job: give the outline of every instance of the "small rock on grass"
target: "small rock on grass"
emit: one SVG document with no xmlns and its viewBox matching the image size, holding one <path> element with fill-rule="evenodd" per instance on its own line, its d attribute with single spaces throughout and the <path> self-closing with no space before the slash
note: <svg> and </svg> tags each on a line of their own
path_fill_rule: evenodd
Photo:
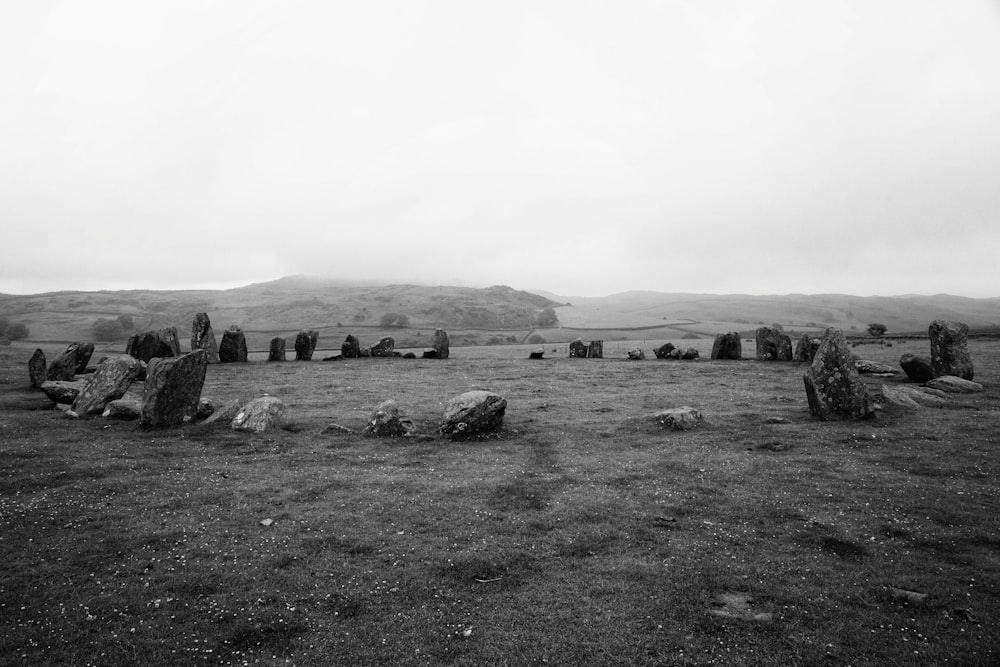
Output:
<svg viewBox="0 0 1000 667">
<path fill-rule="evenodd" d="M 245 405 L 236 415 L 231 422 L 232 430 L 260 433 L 279 427 L 285 408 L 284 404 L 279 398 L 265 396 L 254 399 Z"/>
<path fill-rule="evenodd" d="M 686 406 L 668 409 L 660 411 L 654 414 L 653 418 L 663 426 L 671 428 L 675 430 L 689 430 L 704 423 L 704 419 L 702 413 L 698 410 L 692 407 Z"/>
</svg>

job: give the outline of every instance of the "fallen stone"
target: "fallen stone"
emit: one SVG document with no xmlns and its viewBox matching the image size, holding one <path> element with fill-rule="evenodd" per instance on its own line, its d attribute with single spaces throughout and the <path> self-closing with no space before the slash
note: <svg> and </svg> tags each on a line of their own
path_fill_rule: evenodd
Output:
<svg viewBox="0 0 1000 667">
<path fill-rule="evenodd" d="M 201 422 L 199 426 L 210 426 L 216 424 L 229 424 L 240 411 L 242 405 L 241 401 L 234 399 L 219 407 Z"/>
<path fill-rule="evenodd" d="M 219 363 L 218 344 L 209 318 L 207 314 L 202 312 L 195 315 L 192 322 L 191 341 L 191 352 L 200 349 L 205 351 L 207 356 L 207 363 Z"/>
<path fill-rule="evenodd" d="M 911 381 L 922 383 L 934 379 L 934 373 L 931 361 L 929 358 L 908 353 L 900 356 L 899 363 L 904 372 Z"/>
<path fill-rule="evenodd" d="M 672 358 L 668 355 L 676 349 L 674 345 L 668 342 L 662 345 L 654 350 L 654 354 L 657 359 L 665 359 Z M 678 358 L 679 356 L 674 358 Z"/>
<path fill-rule="evenodd" d="M 949 393 L 976 393 L 983 392 L 984 388 L 982 384 L 955 376 L 948 375 L 938 377 L 924 384 L 924 386 L 928 387 Z"/>
<path fill-rule="evenodd" d="M 684 360 L 691 360 L 698 359 L 700 355 L 697 349 L 692 347 L 689 347 L 680 352 L 680 358 Z"/>
<path fill-rule="evenodd" d="M 211 400 L 205 398 L 201 398 L 200 397 L 195 415 L 195 419 L 199 421 L 203 421 L 212 415 L 215 411 L 215 407 Z"/>
<path fill-rule="evenodd" d="M 644 352 L 640 348 L 636 347 L 631 349 L 627 352 L 627 359 L 632 360 L 644 360 L 645 358 Z"/>
<path fill-rule="evenodd" d="M 344 359 L 342 354 L 338 353 L 327 357 L 322 358 L 322 361 L 340 361 Z M 415 355 L 412 356 L 415 357 Z"/>
<path fill-rule="evenodd" d="M 387 336 L 381 338 L 375 345 L 370 346 L 369 351 L 371 357 L 390 357 L 394 356 L 394 338 Z"/>
<path fill-rule="evenodd" d="M 929 334 L 932 366 L 935 377 L 946 376 L 955 376 L 970 381 L 974 378 L 974 370 L 967 343 L 968 327 L 965 323 L 952 322 L 944 320 L 936 320 L 931 323 L 928 330 Z"/>
<path fill-rule="evenodd" d="M 698 410 L 692 407 L 686 406 L 668 409 L 660 411 L 654 414 L 653 418 L 662 426 L 676 430 L 689 430 L 702 424 L 704 420 L 702 413 Z"/>
<path fill-rule="evenodd" d="M 451 399 L 446 406 L 439 431 L 454 440 L 485 434 L 498 430 L 502 425 L 507 404 L 504 398 L 492 392 L 480 390 L 474 390 L 459 395 Z"/>
<path fill-rule="evenodd" d="M 438 351 L 434 349 L 428 349 L 423 351 L 422 358 L 427 359 L 438 359 Z"/>
<path fill-rule="evenodd" d="M 47 380 L 41 384 L 40 388 L 53 403 L 60 404 L 64 404 L 71 405 L 89 381 L 87 380 L 68 381 L 56 380 Z"/>
<path fill-rule="evenodd" d="M 887 384 L 881 386 L 881 393 L 884 400 L 888 403 L 902 407 L 916 408 L 923 407 L 938 407 L 946 404 L 948 400 L 928 391 L 905 385 L 893 385 Z"/>
<path fill-rule="evenodd" d="M 803 376 L 808 401 L 811 413 L 823 420 L 838 419 L 859 419 L 872 415 L 875 410 L 875 403 L 861 379 L 854 363 L 854 358 L 841 330 L 828 328 L 814 360 Z"/>
<path fill-rule="evenodd" d="M 538 349 L 529 353 L 529 359 L 544 359 L 544 349 Z"/>
<path fill-rule="evenodd" d="M 154 358 L 148 365 L 141 410 L 140 425 L 144 427 L 154 427 L 167 426 L 190 422 L 196 417 L 207 368 L 207 352 L 200 349 L 188 354 L 172 358 Z"/>
<path fill-rule="evenodd" d="M 46 371 L 47 373 L 47 363 L 44 351 L 40 349 L 36 349 L 28 362 L 29 382 L 31 388 L 40 388 L 42 384 L 47 380 Z"/>
<path fill-rule="evenodd" d="M 141 415 L 141 404 L 138 400 L 122 398 L 108 402 L 103 411 L 102 416 L 107 419 L 126 420 L 130 421 L 139 419 Z"/>
<path fill-rule="evenodd" d="M 395 401 L 390 399 L 382 402 L 374 409 L 364 430 L 364 434 L 375 437 L 397 437 L 410 435 L 414 430 L 414 425 L 411 419 L 402 412 Z"/>
<path fill-rule="evenodd" d="M 284 403 L 280 399 L 273 397 L 265 396 L 251 400 L 236 414 L 231 423 L 231 428 L 236 431 L 262 433 L 278 427 L 285 409 Z"/>
<path fill-rule="evenodd" d="M 859 359 L 855 361 L 855 366 L 859 373 L 863 374 L 886 375 L 895 375 L 897 372 L 895 367 L 883 363 L 867 360 Z"/>
<path fill-rule="evenodd" d="M 82 418 L 96 417 L 102 414 L 108 402 L 122 398 L 131 385 L 136 379 L 141 369 L 141 361 L 130 355 L 116 355 L 104 359 L 83 389 L 73 402 L 72 411 Z"/>
</svg>

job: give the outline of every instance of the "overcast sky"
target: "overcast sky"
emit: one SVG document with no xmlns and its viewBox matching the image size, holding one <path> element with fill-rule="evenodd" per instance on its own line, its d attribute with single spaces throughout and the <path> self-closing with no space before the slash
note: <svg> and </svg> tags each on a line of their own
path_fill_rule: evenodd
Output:
<svg viewBox="0 0 1000 667">
<path fill-rule="evenodd" d="M 0 21 L 0 293 L 30 293 L 62 289 L 227 288 L 299 273 L 347 279 L 543 289 L 566 295 L 603 295 L 631 289 L 715 293 L 1000 294 L 1000 2 L 991 0 L 743 0 L 400 2 L 105 1 L 45 2 L 5 2 Z"/>
</svg>

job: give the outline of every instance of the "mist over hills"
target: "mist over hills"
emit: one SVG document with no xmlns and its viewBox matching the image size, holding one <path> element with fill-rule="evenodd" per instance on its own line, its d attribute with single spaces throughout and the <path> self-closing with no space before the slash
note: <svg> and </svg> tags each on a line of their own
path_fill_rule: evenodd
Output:
<svg viewBox="0 0 1000 667">
<path fill-rule="evenodd" d="M 933 319 L 962 320 L 974 329 L 1000 328 L 1000 297 L 981 299 L 944 295 L 923 296 L 863 297 L 842 294 L 728 295 L 632 291 L 601 297 L 572 297 L 539 290 L 527 291 L 499 285 L 485 288 L 362 283 L 309 276 L 292 276 L 227 290 L 177 290 L 65 291 L 28 295 L 0 295 L 0 316 L 27 324 L 32 341 L 90 340 L 97 320 L 127 315 L 134 323 L 134 332 L 175 325 L 184 340 L 196 312 L 208 312 L 217 333 L 236 323 L 262 347 L 270 337 L 293 335 L 302 328 L 318 329 L 329 346 L 356 331 L 372 339 L 385 334 L 396 336 L 399 346 L 423 344 L 420 337 L 440 326 L 449 330 L 456 345 L 521 342 L 534 332 L 550 342 L 568 341 L 578 336 L 626 339 L 632 331 L 643 330 L 644 336 L 668 339 L 686 334 L 709 336 L 728 330 L 750 331 L 760 325 L 778 323 L 791 330 L 814 331 L 830 326 L 861 334 L 870 322 L 883 322 L 891 333 L 924 333 Z M 551 307 L 559 318 L 556 326 L 539 326 L 538 314 Z M 397 316 L 394 325 L 386 325 L 388 315 Z"/>
</svg>

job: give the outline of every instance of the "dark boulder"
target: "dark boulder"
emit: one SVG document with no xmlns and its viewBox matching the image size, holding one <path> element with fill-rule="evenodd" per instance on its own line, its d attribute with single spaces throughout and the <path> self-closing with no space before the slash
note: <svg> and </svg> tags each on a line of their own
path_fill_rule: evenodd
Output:
<svg viewBox="0 0 1000 667">
<path fill-rule="evenodd" d="M 286 342 L 284 338 L 280 337 L 275 337 L 270 341 L 269 350 L 268 361 L 286 361 Z"/>
<path fill-rule="evenodd" d="M 360 345 L 358 339 L 352 335 L 348 335 L 341 347 L 341 353 L 344 358 L 356 358 L 360 356 Z"/>
<path fill-rule="evenodd" d="M 314 330 L 302 330 L 297 334 L 294 346 L 296 356 L 296 360 L 305 361 L 311 360 L 314 351 L 318 341 L 318 332 Z"/>
<path fill-rule="evenodd" d="M 718 333 L 715 338 L 710 359 L 728 360 L 726 359 L 739 360 L 742 358 L 742 346 L 739 332 Z"/>
<path fill-rule="evenodd" d="M 457 440 L 498 430 L 502 425 L 507 404 L 504 398 L 492 392 L 479 390 L 464 393 L 451 399 L 446 406 L 439 431 L 453 440 Z"/>
<path fill-rule="evenodd" d="M 654 354 L 657 359 L 666 359 L 671 358 L 669 354 L 677 348 L 673 344 L 668 342 L 662 345 L 654 350 Z"/>
<path fill-rule="evenodd" d="M 790 337 L 775 328 L 763 326 L 756 329 L 756 359 L 767 361 L 792 361 L 792 346 Z"/>
<path fill-rule="evenodd" d="M 869 360 L 857 359 L 855 362 L 855 366 L 859 373 L 863 374 L 878 375 L 895 375 L 897 372 L 895 367 L 879 362 Z"/>
<path fill-rule="evenodd" d="M 921 383 L 934 379 L 934 373 L 932 364 L 929 358 L 908 353 L 902 355 L 899 360 L 899 364 L 904 372 L 911 381 Z"/>
<path fill-rule="evenodd" d="M 192 322 L 191 339 L 191 350 L 204 350 L 206 354 L 207 363 L 219 363 L 218 344 L 209 318 L 207 314 L 202 312 L 196 314 Z"/>
<path fill-rule="evenodd" d="M 371 357 L 390 357 L 394 356 L 394 338 L 387 336 L 382 338 L 374 345 L 370 346 L 369 350 Z"/>
<path fill-rule="evenodd" d="M 365 435 L 377 437 L 392 437 L 407 436 L 413 433 L 414 425 L 411 419 L 402 412 L 394 400 L 385 400 L 374 409 L 364 430 Z"/>
<path fill-rule="evenodd" d="M 538 349 L 529 353 L 529 359 L 535 359 L 535 360 L 544 358 L 544 349 Z"/>
<path fill-rule="evenodd" d="M 645 355 L 642 349 L 636 347 L 631 349 L 627 353 L 627 359 L 632 360 L 645 360 Z"/>
<path fill-rule="evenodd" d="M 53 403 L 60 404 L 72 404 L 87 384 L 88 380 L 67 381 L 57 380 L 47 380 L 41 384 L 40 388 Z"/>
<path fill-rule="evenodd" d="M 680 358 L 684 360 L 691 360 L 698 359 L 700 355 L 699 351 L 696 348 L 690 347 L 685 349 L 680 352 Z"/>
<path fill-rule="evenodd" d="M 221 342 L 219 346 L 219 359 L 220 363 L 233 363 L 246 362 L 248 357 L 247 346 L 245 336 L 241 328 L 237 325 L 231 325 L 223 334 Z"/>
<path fill-rule="evenodd" d="M 574 358 L 586 358 L 588 355 L 588 346 L 580 339 L 575 339 L 569 343 L 569 357 Z"/>
<path fill-rule="evenodd" d="M 122 398 L 108 402 L 102 414 L 103 418 L 127 421 L 138 420 L 141 415 L 142 402 L 129 398 Z"/>
<path fill-rule="evenodd" d="M 595 340 L 589 342 L 587 348 L 587 356 L 590 358 L 603 358 L 603 340 Z"/>
<path fill-rule="evenodd" d="M 148 363 L 153 357 L 174 357 L 180 354 L 179 344 L 176 327 L 168 327 L 155 331 L 148 331 L 133 335 L 129 339 L 126 349 L 126 353 L 142 361 Z"/>
<path fill-rule="evenodd" d="M 140 425 L 144 427 L 166 426 L 190 422 L 196 417 L 207 368 L 207 352 L 199 349 L 188 354 L 172 358 L 155 358 L 148 364 L 141 412 Z"/>
<path fill-rule="evenodd" d="M 67 349 L 68 352 L 75 348 L 76 356 L 76 363 L 75 374 L 83 374 L 87 372 L 87 367 L 90 361 L 94 351 L 94 344 L 89 342 L 83 343 L 77 342 L 71 344 Z"/>
<path fill-rule="evenodd" d="M 445 330 L 439 328 L 435 330 L 431 348 L 436 351 L 437 355 L 436 358 L 443 359 L 449 358 L 450 350 L 449 337 Z"/>
<path fill-rule="evenodd" d="M 55 359 L 48 367 L 46 371 L 46 379 L 52 381 L 73 381 L 76 374 L 78 350 L 71 345 L 68 349 Z"/>
<path fill-rule="evenodd" d="M 29 381 L 32 388 L 40 388 L 42 383 L 47 380 L 47 365 L 44 351 L 40 349 L 36 349 L 28 362 Z"/>
<path fill-rule="evenodd" d="M 141 369 L 141 361 L 130 355 L 114 355 L 103 360 L 85 387 L 76 398 L 71 409 L 78 416 L 84 418 L 96 417 L 103 413 L 108 402 L 122 398 L 137 377 Z"/>
<path fill-rule="evenodd" d="M 406 352 L 401 356 L 405 359 L 416 359 L 417 357 L 415 353 L 413 352 Z"/>
<path fill-rule="evenodd" d="M 822 338 L 810 336 L 809 334 L 803 334 L 797 343 L 793 355 L 793 360 L 797 362 L 804 362 L 811 363 L 815 357 L 816 352 L 822 342 Z"/>
<path fill-rule="evenodd" d="M 814 360 L 803 376 L 808 403 L 812 414 L 824 420 L 837 419 L 860 419 L 872 415 L 877 407 L 855 367 L 855 359 L 850 350 L 842 331 L 830 328 L 826 333 Z"/>
<path fill-rule="evenodd" d="M 427 359 L 438 359 L 438 351 L 435 349 L 428 349 L 423 351 L 422 358 Z"/>
<path fill-rule="evenodd" d="M 940 320 L 934 320 L 929 327 L 930 346 L 932 367 L 935 377 L 944 376 L 954 376 L 971 381 L 974 376 L 974 369 L 967 343 L 968 333 L 968 326 L 963 323 Z"/>
</svg>

